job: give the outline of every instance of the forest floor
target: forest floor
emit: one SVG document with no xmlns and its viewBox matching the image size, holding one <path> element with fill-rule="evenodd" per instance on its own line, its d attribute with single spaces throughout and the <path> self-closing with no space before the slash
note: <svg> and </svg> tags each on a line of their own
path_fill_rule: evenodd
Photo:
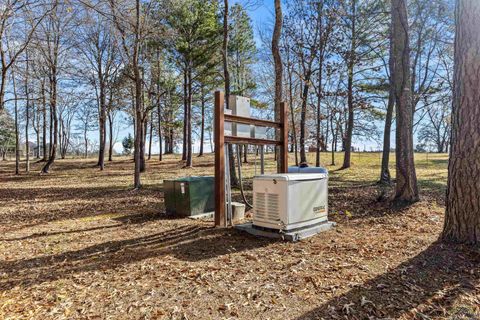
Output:
<svg viewBox="0 0 480 320">
<path fill-rule="evenodd" d="M 447 155 L 416 154 L 416 164 L 421 190 L 421 201 L 407 207 L 392 206 L 388 201 L 377 201 L 381 192 L 375 182 L 379 174 L 380 154 L 354 154 L 352 169 L 337 171 L 338 166 L 330 166 L 329 217 L 338 224 L 334 229 L 297 243 L 293 243 L 257 238 L 233 229 L 216 229 L 210 220 L 175 219 L 164 214 L 162 179 L 187 175 L 211 175 L 213 171 L 213 156 L 194 158 L 194 169 L 183 169 L 178 157 L 168 156 L 160 163 L 155 159 L 150 160 L 143 181 L 144 189 L 132 191 L 132 161 L 126 158 L 115 159 L 102 173 L 94 165 L 96 160 L 58 160 L 49 175 L 39 175 L 40 163 L 34 163 L 29 174 L 13 175 L 14 162 L 0 162 L 0 319 L 390 319 L 480 319 L 480 253 L 477 249 L 440 243 L 438 239 L 442 229 L 447 169 Z M 253 155 L 245 169 L 246 180 L 254 174 Z M 325 163 L 330 163 L 330 154 L 321 154 Z M 270 156 L 267 171 L 274 171 Z M 337 164 L 341 164 L 341 154 L 337 154 Z"/>
</svg>

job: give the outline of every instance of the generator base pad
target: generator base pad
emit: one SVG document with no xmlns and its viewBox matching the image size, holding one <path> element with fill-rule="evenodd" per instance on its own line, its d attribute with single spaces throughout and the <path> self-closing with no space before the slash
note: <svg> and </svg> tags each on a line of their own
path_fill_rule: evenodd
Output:
<svg viewBox="0 0 480 320">
<path fill-rule="evenodd" d="M 305 227 L 293 230 L 284 231 L 264 228 L 253 226 L 252 222 L 236 225 L 235 224 L 235 228 L 239 230 L 244 231 L 252 235 L 277 239 L 294 242 L 310 237 L 322 232 L 329 230 L 337 224 L 334 222 L 326 221 L 324 222 Z"/>
</svg>

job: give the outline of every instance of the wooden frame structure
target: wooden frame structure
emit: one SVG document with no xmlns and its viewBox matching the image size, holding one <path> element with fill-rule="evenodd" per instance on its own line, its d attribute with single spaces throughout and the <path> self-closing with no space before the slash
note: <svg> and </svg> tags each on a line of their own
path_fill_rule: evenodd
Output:
<svg viewBox="0 0 480 320">
<path fill-rule="evenodd" d="M 280 105 L 280 120 L 279 122 L 225 114 L 224 109 L 225 97 L 223 92 L 215 91 L 214 119 L 214 132 L 215 154 L 215 226 L 224 227 L 227 223 L 225 205 L 226 207 L 225 180 L 225 143 L 231 144 L 270 145 L 275 145 L 279 147 L 279 151 L 278 158 L 280 162 L 279 173 L 288 173 L 288 116 L 286 103 L 282 102 Z M 225 136 L 224 129 L 224 125 L 225 121 L 229 122 L 275 128 L 279 130 L 278 140 L 251 138 L 231 136 Z"/>
</svg>

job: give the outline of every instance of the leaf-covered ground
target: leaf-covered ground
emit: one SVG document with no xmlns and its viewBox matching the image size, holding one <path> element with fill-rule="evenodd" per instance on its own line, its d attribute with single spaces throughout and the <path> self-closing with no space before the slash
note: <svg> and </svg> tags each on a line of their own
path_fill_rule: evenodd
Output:
<svg viewBox="0 0 480 320">
<path fill-rule="evenodd" d="M 183 169 L 177 157 L 168 157 L 161 163 L 152 158 L 143 177 L 144 190 L 131 191 L 133 163 L 127 158 L 117 159 L 102 172 L 94 167 L 95 160 L 58 160 L 51 174 L 39 175 L 40 164 L 34 164 L 30 174 L 13 175 L 14 162 L 0 162 L 0 319 L 423 319 L 480 319 L 480 252 L 472 248 L 443 244 L 437 241 L 442 228 L 447 164 L 447 155 L 415 155 L 423 200 L 409 207 L 395 207 L 384 201 L 376 201 L 382 193 L 375 184 L 379 170 L 380 154 L 354 154 L 352 170 L 335 171 L 339 166 L 330 166 L 330 219 L 338 222 L 335 229 L 298 243 L 288 243 L 257 238 L 232 229 L 214 229 L 211 221 L 175 219 L 164 214 L 162 180 L 182 175 L 208 175 L 213 173 L 212 156 L 195 159 L 195 169 Z M 253 155 L 244 168 L 244 175 L 248 178 L 254 174 Z M 321 154 L 325 164 L 330 163 L 330 154 Z M 267 170 L 273 171 L 273 164 L 270 159 Z M 341 155 L 337 154 L 337 164 L 341 163 Z"/>
</svg>

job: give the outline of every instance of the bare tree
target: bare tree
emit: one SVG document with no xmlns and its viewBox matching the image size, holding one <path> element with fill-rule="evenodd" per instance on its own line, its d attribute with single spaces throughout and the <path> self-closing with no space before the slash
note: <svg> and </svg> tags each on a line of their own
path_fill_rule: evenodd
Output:
<svg viewBox="0 0 480 320">
<path fill-rule="evenodd" d="M 97 120 L 95 106 L 91 102 L 87 102 L 80 105 L 76 114 L 76 119 L 78 122 L 76 126 L 76 129 L 81 132 L 82 137 L 84 142 L 84 158 L 88 157 L 89 144 L 88 133 L 93 130 L 97 129 L 98 127 L 96 123 Z"/>
<path fill-rule="evenodd" d="M 298 62 L 299 68 L 297 72 L 302 87 L 301 92 L 300 141 L 300 163 L 307 163 L 305 146 L 307 137 L 306 127 L 307 121 L 307 112 L 309 93 L 312 82 L 312 77 L 315 72 L 315 62 L 318 56 L 318 48 L 321 31 L 319 24 L 320 20 L 316 14 L 316 7 L 312 4 L 307 3 L 301 0 L 297 0 L 294 5 L 290 8 L 289 15 L 285 20 L 285 29 L 286 35 L 292 40 L 292 50 Z"/>
<path fill-rule="evenodd" d="M 406 0 L 391 0 L 391 6 L 393 43 L 393 60 L 394 67 L 391 71 L 395 92 L 396 114 L 397 118 L 396 133 L 396 179 L 395 200 L 409 202 L 418 201 L 419 197 L 415 167 L 414 163 L 413 136 L 413 112 L 411 91 L 410 62 L 410 56 L 409 39 L 406 4 Z"/>
<path fill-rule="evenodd" d="M 83 15 L 81 25 L 82 25 L 81 36 L 82 38 L 81 45 L 77 47 L 85 59 L 85 63 L 89 69 L 93 70 L 93 74 L 88 74 L 89 78 L 89 82 L 93 84 L 97 98 L 99 117 L 99 144 L 98 165 L 101 171 L 104 169 L 107 131 L 106 127 L 108 107 L 110 103 L 108 100 L 110 87 L 119 68 L 119 64 L 117 43 L 114 36 L 112 22 L 105 15 L 93 10 L 89 10 Z"/>
<path fill-rule="evenodd" d="M 50 108 L 50 151 L 48 159 L 42 169 L 42 173 L 48 173 L 56 158 L 59 141 L 59 123 L 57 106 L 59 79 L 59 75 L 64 65 L 66 56 L 70 48 L 72 38 L 71 35 L 72 23 L 75 13 L 68 4 L 62 3 L 58 0 L 55 0 L 53 9 L 45 18 L 39 26 L 39 30 L 36 34 L 35 45 L 36 49 L 40 51 L 42 58 L 41 62 L 48 79 L 48 101 Z"/>
<path fill-rule="evenodd" d="M 123 62 L 127 67 L 125 71 L 126 75 L 132 80 L 134 87 L 133 92 L 134 104 L 134 128 L 135 132 L 134 147 L 134 160 L 135 164 L 134 173 L 134 188 L 137 189 L 141 188 L 141 172 L 145 170 L 144 154 L 145 140 L 145 123 L 147 112 L 145 111 L 143 86 L 144 84 L 144 73 L 142 70 L 142 55 L 145 46 L 145 42 L 149 37 L 151 22 L 149 18 L 149 14 L 151 9 L 151 2 L 144 5 L 138 0 L 133 2 L 118 0 L 109 0 L 110 10 L 110 16 L 117 31 L 122 50 L 121 51 Z"/>
<path fill-rule="evenodd" d="M 0 110 L 3 110 L 5 106 L 5 91 L 7 80 L 7 73 L 12 67 L 16 61 L 26 49 L 32 39 L 37 28 L 42 21 L 56 6 L 56 2 L 51 5 L 48 5 L 42 1 L 30 0 L 26 1 L 16 0 L 6 0 L 0 7 L 0 59 L 1 63 L 0 76 Z M 24 35 L 20 36 L 12 35 L 12 31 L 19 30 L 23 31 L 25 26 L 31 26 Z M 15 45 L 7 46 L 10 36 L 15 40 Z"/>
</svg>

